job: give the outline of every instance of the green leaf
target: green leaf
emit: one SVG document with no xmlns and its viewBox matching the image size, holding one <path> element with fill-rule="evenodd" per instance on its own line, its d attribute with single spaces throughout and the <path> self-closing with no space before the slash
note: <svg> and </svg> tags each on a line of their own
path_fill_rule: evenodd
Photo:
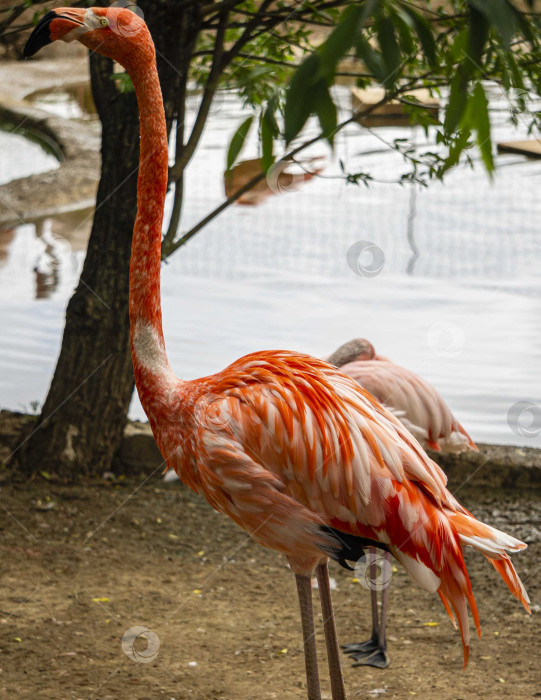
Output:
<svg viewBox="0 0 541 700">
<path fill-rule="evenodd" d="M 262 168 L 265 172 L 270 168 L 274 161 L 273 149 L 274 139 L 272 132 L 270 129 L 266 120 L 262 118 L 261 123 L 261 145 L 262 149 L 261 154 L 261 164 Z"/>
<path fill-rule="evenodd" d="M 469 147 L 469 141 L 471 134 L 470 130 L 468 128 L 464 128 L 459 131 L 456 139 L 449 150 L 449 154 L 445 161 L 440 173 L 440 179 L 451 168 L 458 164 L 462 152 Z"/>
<path fill-rule="evenodd" d="M 488 20 L 495 28 L 501 37 L 506 47 L 508 47 L 515 31 L 515 15 L 512 7 L 508 0 L 468 0 L 469 5 L 485 15 Z"/>
<path fill-rule="evenodd" d="M 270 100 L 266 110 L 262 113 L 260 126 L 262 155 L 261 158 L 262 169 L 266 171 L 270 168 L 274 161 L 273 149 L 274 139 L 279 133 L 278 126 L 274 114 L 278 100 L 276 95 Z"/>
<path fill-rule="evenodd" d="M 450 48 L 450 52 L 451 56 L 455 62 L 463 63 L 469 47 L 469 33 L 465 28 L 457 33 Z"/>
<path fill-rule="evenodd" d="M 473 93 L 470 99 L 470 108 L 471 112 L 470 117 L 471 122 L 476 132 L 476 141 L 481 154 L 482 159 L 488 172 L 492 173 L 494 169 L 490 124 L 490 120 L 488 108 L 488 100 L 481 82 L 476 82 Z"/>
<path fill-rule="evenodd" d="M 449 133 L 455 131 L 464 113 L 466 107 L 468 95 L 467 90 L 467 82 L 458 72 L 451 82 L 449 101 L 446 108 L 444 124 L 445 130 Z"/>
<path fill-rule="evenodd" d="M 320 59 L 318 54 L 314 53 L 307 58 L 296 71 L 287 90 L 286 102 L 284 112 L 284 128 L 286 143 L 289 144 L 300 132 L 313 110 L 313 88 L 320 66 Z"/>
<path fill-rule="evenodd" d="M 432 29 L 430 24 L 422 15 L 418 13 L 409 5 L 403 5 L 402 10 L 409 15 L 413 23 L 423 51 L 430 65 L 434 65 L 436 61 L 436 46 Z"/>
<path fill-rule="evenodd" d="M 506 60 L 512 79 L 513 87 L 523 89 L 525 88 L 523 77 L 511 51 L 506 56 Z"/>
<path fill-rule="evenodd" d="M 397 28 L 399 36 L 399 42 L 402 49 L 407 55 L 413 54 L 415 47 L 411 30 L 413 24 L 410 17 L 404 13 L 403 13 L 400 8 L 394 13 L 392 18 Z"/>
<path fill-rule="evenodd" d="M 332 147 L 334 135 L 337 124 L 337 112 L 336 107 L 332 98 L 328 87 L 322 79 L 315 88 L 315 101 L 314 103 L 315 111 L 319 120 L 322 131 Z"/>
<path fill-rule="evenodd" d="M 336 27 L 319 49 L 321 74 L 331 79 L 335 72 L 338 61 L 344 56 L 354 43 L 355 39 L 365 20 L 366 16 L 366 5 L 351 5 L 344 10 Z"/>
<path fill-rule="evenodd" d="M 364 37 L 359 37 L 357 44 L 357 54 L 364 62 L 368 69 L 379 82 L 383 84 L 387 76 L 387 68 L 385 63 L 381 54 L 375 51 Z"/>
<path fill-rule="evenodd" d="M 386 67 L 386 76 L 384 82 L 385 85 L 393 84 L 397 79 L 401 61 L 401 53 L 396 39 L 393 22 L 388 16 L 382 16 L 377 20 L 376 29 L 378 40 L 381 50 L 382 57 Z"/>
<path fill-rule="evenodd" d="M 227 156 L 227 172 L 230 172 L 244 144 L 247 135 L 251 126 L 254 117 L 252 115 L 245 120 L 239 127 L 233 136 L 230 143 Z"/>
<path fill-rule="evenodd" d="M 530 43 L 533 50 L 537 45 L 536 30 L 532 25 L 529 20 L 527 16 L 519 10 L 516 7 L 512 6 L 513 14 L 514 14 L 517 25 L 525 39 Z"/>
<path fill-rule="evenodd" d="M 115 73 L 109 77 L 116 82 L 119 92 L 123 94 L 126 93 L 134 92 L 135 89 L 131 78 L 125 71 L 120 73 Z"/>
<path fill-rule="evenodd" d="M 468 36 L 469 44 L 469 56 L 473 62 L 472 70 L 479 67 L 482 61 L 483 52 L 489 33 L 489 24 L 485 15 L 473 7 L 470 7 L 470 27 Z"/>
</svg>

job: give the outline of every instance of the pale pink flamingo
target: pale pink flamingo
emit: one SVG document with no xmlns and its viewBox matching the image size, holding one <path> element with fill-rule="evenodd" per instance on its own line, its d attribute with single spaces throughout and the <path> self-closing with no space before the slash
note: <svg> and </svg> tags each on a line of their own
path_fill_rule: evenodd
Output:
<svg viewBox="0 0 541 700">
<path fill-rule="evenodd" d="M 466 451 L 478 451 L 477 446 L 457 420 L 440 394 L 434 387 L 416 373 L 393 362 L 387 358 L 377 354 L 372 344 L 363 337 L 346 342 L 326 360 L 353 378 L 399 419 L 425 449 L 429 448 L 438 452 L 455 453 Z"/>
<path fill-rule="evenodd" d="M 417 439 L 423 447 L 444 452 L 478 451 L 477 446 L 454 416 L 450 409 L 437 390 L 417 374 L 376 353 L 372 344 L 364 338 L 356 338 L 340 346 L 327 360 L 357 381 L 364 388 L 399 419 L 403 424 Z M 366 642 L 346 644 L 343 648 L 355 662 L 354 666 L 367 665 L 385 669 L 391 663 L 387 653 L 386 628 L 388 597 L 388 585 L 382 585 L 381 610 L 378 616 L 377 593 L 380 586 L 371 586 L 372 630 L 371 636 Z M 384 582 L 391 579 L 388 571 L 390 555 L 386 552 L 380 559 L 379 566 L 388 570 L 380 572 Z M 373 549 L 370 575 L 375 578 L 378 557 Z"/>
<path fill-rule="evenodd" d="M 310 581 L 312 571 L 316 568 L 323 611 L 333 700 L 345 699 L 328 579 L 327 557 L 357 556 L 368 543 L 390 551 L 421 586 L 439 593 L 449 613 L 454 609 L 462 635 L 465 661 L 469 650 L 467 603 L 479 625 L 475 603 L 461 548 L 471 544 L 493 563 L 515 596 L 528 608 L 527 595 L 505 550 L 518 551 L 526 546 L 514 538 L 476 520 L 446 491 L 444 474 L 400 423 L 353 380 L 324 361 L 293 352 L 271 351 L 249 354 L 215 375 L 192 381 L 178 380 L 169 364 L 164 345 L 160 296 L 161 233 L 168 174 L 167 132 L 152 40 L 144 22 L 125 8 L 62 8 L 51 11 L 40 20 L 24 50 L 28 57 L 53 40 L 78 40 L 87 47 L 119 61 L 131 75 L 139 103 L 141 132 L 138 205 L 131 252 L 129 306 L 133 365 L 137 388 L 156 440 L 170 468 L 176 469 L 185 484 L 204 495 L 214 508 L 227 514 L 260 544 L 285 554 L 296 577 L 301 614 L 309 700 L 320 700 Z"/>
</svg>

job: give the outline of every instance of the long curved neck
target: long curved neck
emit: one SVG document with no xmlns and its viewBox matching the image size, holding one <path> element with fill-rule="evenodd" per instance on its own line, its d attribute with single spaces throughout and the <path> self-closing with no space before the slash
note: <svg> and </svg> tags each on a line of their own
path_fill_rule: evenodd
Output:
<svg viewBox="0 0 541 700">
<path fill-rule="evenodd" d="M 129 284 L 129 310 L 132 358 L 136 383 L 143 406 L 146 411 L 148 401 L 155 399 L 162 380 L 172 374 L 166 354 L 163 334 L 160 289 L 162 222 L 168 175 L 168 148 L 166 124 L 161 91 L 154 56 L 149 60 L 136 62 L 127 68 L 136 90 L 140 116 L 140 153 L 137 198 L 137 212 L 132 241 Z"/>
</svg>

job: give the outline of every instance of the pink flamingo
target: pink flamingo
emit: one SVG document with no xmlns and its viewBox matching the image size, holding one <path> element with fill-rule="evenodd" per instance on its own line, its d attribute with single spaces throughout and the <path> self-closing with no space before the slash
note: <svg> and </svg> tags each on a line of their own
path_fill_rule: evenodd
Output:
<svg viewBox="0 0 541 700">
<path fill-rule="evenodd" d="M 466 451 L 478 451 L 477 446 L 455 417 L 437 390 L 416 373 L 392 362 L 387 358 L 377 354 L 372 344 L 367 339 L 360 338 L 349 341 L 340 347 L 326 360 L 353 378 L 399 419 L 425 449 L 429 448 L 438 452 L 455 453 Z"/>
<path fill-rule="evenodd" d="M 167 465 L 177 471 L 184 483 L 205 496 L 214 508 L 227 514 L 259 543 L 286 555 L 296 578 L 301 614 L 309 700 L 320 700 L 310 578 L 315 567 L 319 581 L 333 700 L 345 699 L 328 579 L 327 558 L 357 557 L 368 543 L 390 551 L 420 585 L 439 594 L 450 614 L 454 609 L 462 636 L 465 662 L 469 647 L 467 604 L 480 625 L 461 547 L 471 544 L 493 563 L 515 596 L 528 608 L 527 595 L 505 551 L 523 550 L 525 544 L 476 520 L 446 491 L 444 474 L 400 423 L 353 380 L 324 361 L 288 351 L 267 351 L 247 355 L 215 375 L 184 382 L 174 375 L 165 352 L 160 297 L 160 248 L 163 211 L 168 175 L 167 131 L 152 39 L 143 21 L 125 8 L 104 8 L 58 8 L 45 15 L 34 30 L 24 50 L 27 58 L 53 40 L 76 41 L 121 63 L 132 77 L 139 105 L 141 138 L 137 213 L 132 244 L 129 303 L 133 365 L 138 392 Z"/>
<path fill-rule="evenodd" d="M 373 345 L 366 339 L 356 338 L 340 346 L 327 360 L 353 378 L 399 419 L 402 423 L 417 439 L 423 447 L 445 452 L 479 451 L 477 446 L 453 415 L 450 409 L 436 389 L 414 372 L 398 365 L 386 358 L 376 354 Z M 380 583 L 371 587 L 372 629 L 371 637 L 366 642 L 347 644 L 342 647 L 356 662 L 354 666 L 367 665 L 385 669 L 391 663 L 387 653 L 386 626 L 388 599 L 388 586 L 384 584 L 390 581 L 389 565 L 390 555 L 386 551 L 379 562 L 382 569 Z M 373 549 L 370 576 L 376 578 L 376 566 L 378 558 Z M 381 610 L 378 617 L 377 592 L 380 587 L 382 591 Z"/>
</svg>

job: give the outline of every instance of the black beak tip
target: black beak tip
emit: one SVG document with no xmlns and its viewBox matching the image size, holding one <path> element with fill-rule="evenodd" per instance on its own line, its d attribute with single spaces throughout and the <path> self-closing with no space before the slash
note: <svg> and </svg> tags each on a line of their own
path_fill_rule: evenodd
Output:
<svg viewBox="0 0 541 700">
<path fill-rule="evenodd" d="M 23 55 L 25 59 L 34 56 L 40 49 L 49 44 L 52 43 L 49 26 L 52 20 L 58 16 L 54 11 L 50 11 L 45 15 L 35 27 L 26 44 L 23 50 Z"/>
</svg>

